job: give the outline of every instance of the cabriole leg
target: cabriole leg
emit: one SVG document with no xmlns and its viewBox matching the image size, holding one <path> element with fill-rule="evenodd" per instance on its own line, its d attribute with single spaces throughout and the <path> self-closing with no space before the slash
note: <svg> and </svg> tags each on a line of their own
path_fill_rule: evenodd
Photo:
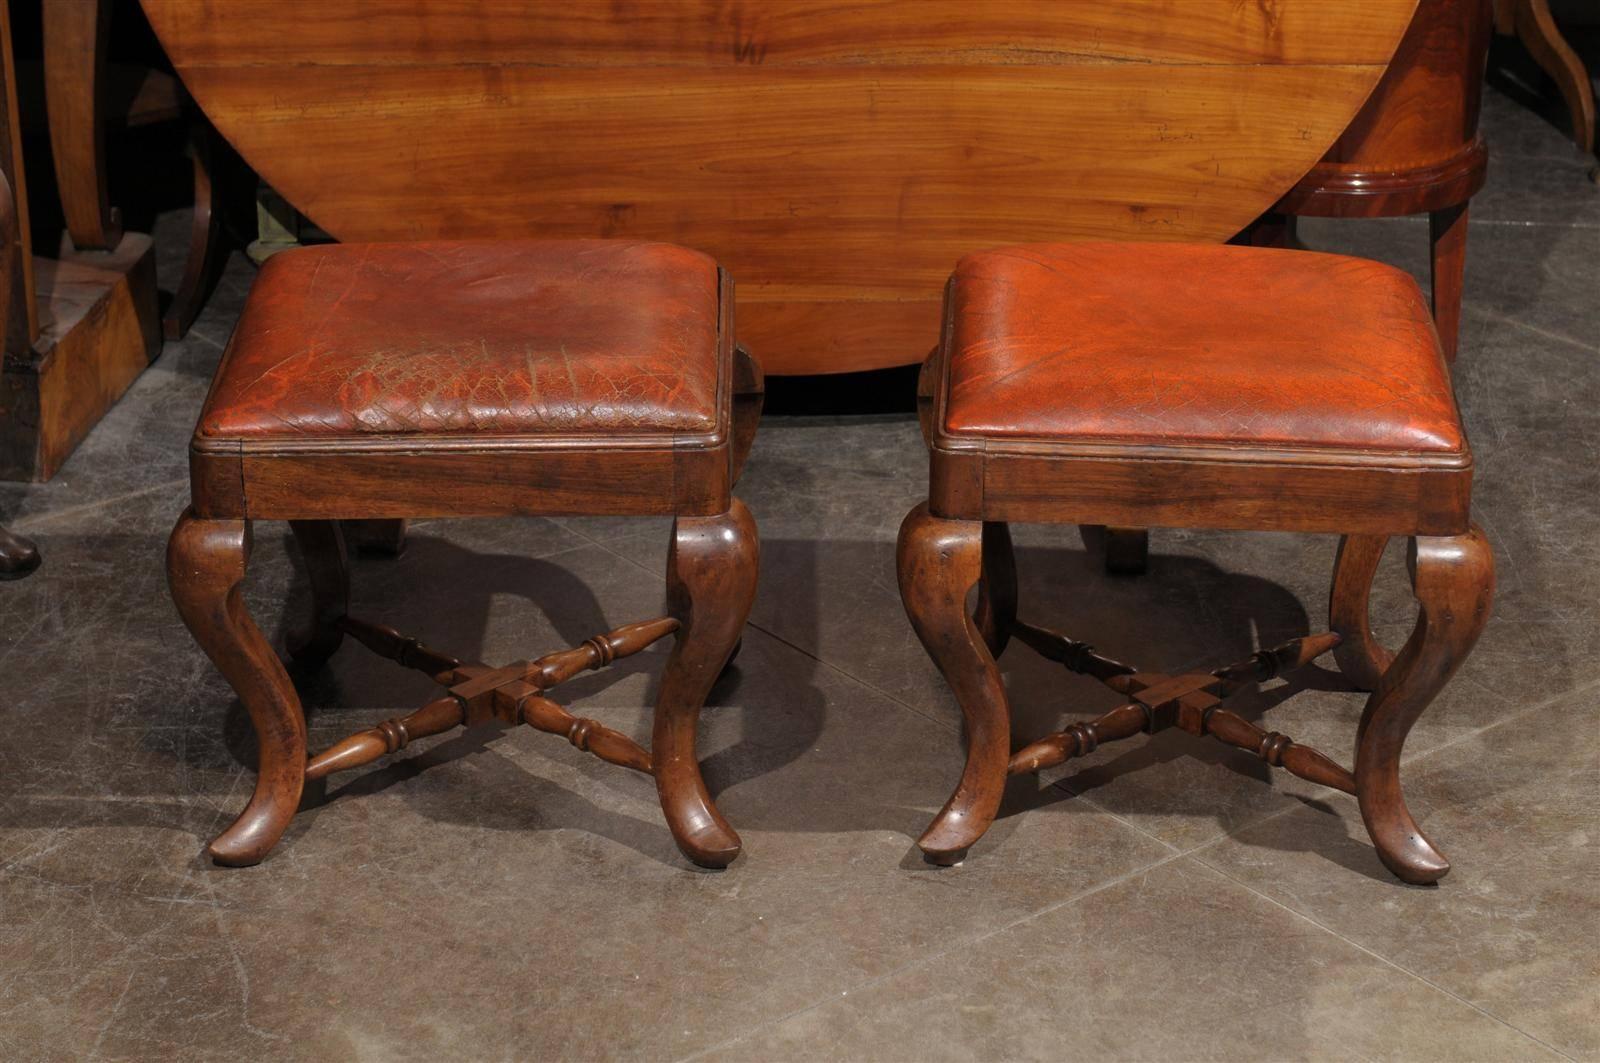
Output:
<svg viewBox="0 0 1600 1063">
<path fill-rule="evenodd" d="M 1392 662 L 1393 654 L 1376 640 L 1370 629 L 1369 608 L 1370 590 L 1388 540 L 1386 536 L 1364 535 L 1342 536 L 1336 557 L 1330 599 L 1329 626 L 1342 640 L 1333 652 L 1341 673 L 1360 690 L 1373 691 Z"/>
<path fill-rule="evenodd" d="M 658 791 L 666 821 L 680 849 L 696 865 L 715 868 L 726 867 L 740 852 L 741 840 L 714 805 L 702 777 L 695 745 L 698 718 L 709 691 L 736 647 L 755 596 L 760 551 L 754 519 L 737 498 L 726 513 L 713 517 L 680 517 L 675 521 L 667 574 L 669 612 L 681 625 L 663 674 L 654 717 L 652 754 Z"/>
<path fill-rule="evenodd" d="M 218 136 L 204 119 L 196 119 L 190 129 L 190 140 L 194 187 L 194 201 L 189 248 L 183 275 L 163 320 L 163 336 L 169 340 L 182 340 L 197 316 L 225 261 L 225 253 L 220 208 L 213 183 L 213 141 Z"/>
<path fill-rule="evenodd" d="M 1413 586 L 1420 608 L 1415 630 L 1378 683 L 1365 708 L 1358 732 L 1355 776 L 1356 793 L 1365 824 L 1383 863 L 1402 880 L 1416 884 L 1434 883 L 1450 869 L 1446 859 L 1418 827 L 1405 804 L 1398 774 L 1405 737 L 1421 714 L 1462 664 L 1488 620 L 1494 584 L 1494 567 L 1491 549 L 1482 531 L 1474 524 L 1466 535 L 1451 537 L 1418 537 L 1412 540 L 1409 560 Z"/>
<path fill-rule="evenodd" d="M 250 547 L 250 525 L 243 520 L 202 520 L 187 510 L 172 532 L 167 557 L 169 584 L 176 606 L 189 630 L 244 703 L 259 741 L 258 779 L 252 798 L 239 818 L 210 844 L 208 851 L 216 863 L 241 867 L 259 862 L 280 838 L 297 809 L 303 788 L 306 760 L 306 731 L 300 704 L 284 668 L 246 610 L 241 593 Z"/>
<path fill-rule="evenodd" d="M 902 599 L 912 625 L 960 704 L 965 720 L 968 744 L 966 767 L 954 793 L 918 842 L 930 862 L 955 864 L 991 824 L 999 808 L 1009 761 L 1009 711 L 1000 675 L 987 642 L 965 609 L 968 593 L 982 576 L 984 527 L 981 522 L 940 519 L 931 515 L 925 502 L 912 510 L 901 526 L 898 547 L 898 577 Z"/>
<path fill-rule="evenodd" d="M 331 520 L 317 521 L 291 521 L 290 526 L 301 550 L 312 592 L 312 614 L 306 627 L 288 638 L 288 652 L 299 662 L 309 667 L 316 667 L 326 662 L 341 644 L 345 632 L 338 624 L 348 613 L 349 583 L 345 545 L 339 523 Z"/>
<path fill-rule="evenodd" d="M 1002 654 L 1009 640 L 1011 629 L 1016 620 L 1017 602 L 1017 579 L 1013 548 L 1008 525 L 1002 522 L 985 522 L 982 534 L 982 570 L 974 621 L 991 653 L 996 659 Z"/>
</svg>

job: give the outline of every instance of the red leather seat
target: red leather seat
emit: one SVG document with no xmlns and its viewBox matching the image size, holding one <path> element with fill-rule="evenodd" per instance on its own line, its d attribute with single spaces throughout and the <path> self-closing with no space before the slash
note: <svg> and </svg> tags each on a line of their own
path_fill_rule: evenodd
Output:
<svg viewBox="0 0 1600 1063">
<path fill-rule="evenodd" d="M 1407 453 L 1461 453 L 1466 445 L 1427 304 L 1409 274 L 1374 261 L 1325 254 L 1213 245 L 1087 243 L 1012 247 L 972 254 L 960 261 L 949 287 L 948 376 L 943 428 L 949 436 L 1174 446 L 1257 446 Z"/>
<path fill-rule="evenodd" d="M 198 435 L 207 439 L 322 438 L 417 434 L 473 436 L 707 434 L 718 427 L 719 283 L 717 264 L 704 255 L 672 245 L 598 240 L 512 240 L 321 246 L 279 253 L 264 265 L 239 321 L 201 418 Z"/>
<path fill-rule="evenodd" d="M 1472 463 L 1428 306 L 1408 274 L 1373 261 L 1308 252 L 1214 245 L 1085 243 L 1010 247 L 967 255 L 950 278 L 942 343 L 925 368 L 922 390 L 931 457 L 930 508 L 936 516 L 961 519 L 1062 521 L 1130 527 L 1177 526 L 1393 534 L 1460 535 L 1468 525 Z"/>
</svg>

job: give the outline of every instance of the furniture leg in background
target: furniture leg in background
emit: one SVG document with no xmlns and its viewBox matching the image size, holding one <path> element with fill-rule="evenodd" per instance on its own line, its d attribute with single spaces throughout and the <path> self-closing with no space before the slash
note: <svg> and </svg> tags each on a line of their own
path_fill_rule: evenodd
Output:
<svg viewBox="0 0 1600 1063">
<path fill-rule="evenodd" d="M 9 13 L 4 18 L 0 52 L 4 52 L 7 125 L 6 170 L 15 194 L 21 283 L 13 283 L 11 324 L 0 386 L 0 479 L 47 481 L 160 350 L 153 248 L 147 234 L 121 232 L 118 215 L 103 195 L 103 156 L 99 121 L 100 65 L 104 40 L 99 1 L 49 0 L 44 6 L 46 87 L 51 132 L 69 227 L 54 257 L 33 255 L 26 220 L 26 191 L 21 182 L 21 147 Z"/>
<path fill-rule="evenodd" d="M 1591 156 L 1595 153 L 1596 109 L 1593 87 L 1583 62 L 1561 33 L 1550 10 L 1547 0 L 1494 0 L 1494 27 L 1497 34 L 1517 37 L 1537 64 L 1555 83 L 1565 102 L 1572 128 L 1573 140 L 1582 152 Z"/>
<path fill-rule="evenodd" d="M 1329 151 L 1268 213 L 1248 228 L 1242 240 L 1260 246 L 1297 246 L 1295 217 L 1375 218 L 1427 213 L 1430 223 L 1432 310 L 1447 362 L 1455 359 L 1459 342 L 1470 199 L 1483 184 L 1488 152 L 1477 127 L 1491 17 L 1488 0 L 1423 0 L 1381 81 L 1354 120 Z M 1108 529 L 1104 537 L 1106 570 L 1125 574 L 1143 571 L 1148 553 L 1148 533 L 1138 529 Z"/>
<path fill-rule="evenodd" d="M 1427 213 L 1430 219 L 1432 307 L 1446 358 L 1453 361 L 1458 348 L 1469 200 L 1485 181 L 1487 150 L 1477 128 L 1491 18 L 1488 0 L 1422 0 L 1387 72 L 1357 117 L 1319 163 L 1273 209 L 1277 215 L 1256 231 L 1256 244 L 1291 244 L 1294 236 L 1293 216 L 1372 218 Z"/>
<path fill-rule="evenodd" d="M 107 172 L 106 136 L 109 129 L 137 129 L 173 122 L 187 123 L 194 194 L 190 241 L 184 271 L 161 322 L 165 339 L 182 339 L 218 276 L 227 249 L 216 170 L 227 150 L 174 75 L 148 67 L 114 64 L 106 56 L 113 0 L 44 0 L 44 83 L 55 172 L 68 231 L 76 251 L 114 251 L 122 240 L 122 214 L 113 204 Z"/>
</svg>

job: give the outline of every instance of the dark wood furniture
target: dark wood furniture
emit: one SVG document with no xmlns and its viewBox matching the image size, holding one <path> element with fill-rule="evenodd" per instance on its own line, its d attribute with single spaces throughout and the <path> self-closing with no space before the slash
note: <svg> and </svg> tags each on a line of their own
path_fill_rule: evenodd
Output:
<svg viewBox="0 0 1600 1063">
<path fill-rule="evenodd" d="M 1555 83 L 1567 107 L 1574 142 L 1583 153 L 1590 155 L 1595 153 L 1596 111 L 1594 91 L 1585 65 L 1561 32 L 1546 0 L 1493 0 L 1495 32 L 1501 35 L 1516 37 L 1541 68 Z"/>
<path fill-rule="evenodd" d="M 1468 512 L 1472 463 L 1427 307 L 1408 274 L 1371 261 L 1274 249 L 1172 245 L 1082 244 L 1008 248 L 963 258 L 948 286 L 943 340 L 923 368 L 922 416 L 931 456 L 929 496 L 903 522 L 898 551 L 899 583 L 911 622 L 960 703 L 969 741 L 961 784 L 918 843 L 935 863 L 957 862 L 994 820 L 1006 778 L 1085 754 L 1101 743 L 1174 726 L 1246 749 L 1302 777 L 1354 794 L 1381 859 L 1400 879 L 1418 883 L 1438 880 L 1449 864 L 1413 821 L 1400 792 L 1399 757 L 1410 727 L 1463 661 L 1487 619 L 1493 584 L 1493 554 Z M 1019 619 L 1008 521 L 1341 533 L 1327 633 L 1312 635 L 1213 672 L 1155 675 L 1095 654 L 1088 645 Z M 1354 770 L 1237 716 L 1225 701 L 1239 687 L 1331 652 L 1348 680 L 1371 693 L 1359 728 Z M 1124 695 L 1127 704 L 1012 751 L 1007 697 L 995 661 L 1012 638 Z M 1366 602 L 1380 555 L 1389 536 L 1409 536 L 1412 583 L 1421 608 L 1415 631 L 1397 654 L 1380 645 L 1369 630 Z"/>
<path fill-rule="evenodd" d="M 741 844 L 706 792 L 695 754 L 696 720 L 708 692 L 736 647 L 755 591 L 758 547 L 753 520 L 732 493 L 759 417 L 762 375 L 755 362 L 734 346 L 732 285 L 709 257 L 669 245 L 593 240 L 337 245 L 283 252 L 265 263 L 244 309 L 200 418 L 192 446 L 192 503 L 173 531 L 167 560 L 172 594 L 188 627 L 243 700 L 261 745 L 256 791 L 240 818 L 208 847 L 218 863 L 245 866 L 265 857 L 295 814 L 305 781 L 374 761 L 415 739 L 462 725 L 521 722 L 568 738 L 579 749 L 654 777 L 668 824 L 681 850 L 698 864 L 720 868 L 735 858 Z M 595 637 L 573 649 L 496 668 L 455 659 L 382 626 L 350 617 L 341 520 L 433 515 L 499 516 L 516 514 L 673 515 L 667 615 Z M 254 520 L 288 520 L 304 554 L 314 593 L 314 615 L 289 652 L 308 665 L 324 661 L 347 635 L 383 656 L 429 674 L 446 692 L 416 713 L 379 724 L 307 760 L 305 720 L 285 670 L 246 611 L 241 594 Z M 546 694 L 582 669 L 600 667 L 668 635 L 676 637 L 660 686 L 650 750 L 592 720 L 573 717 Z"/>
<path fill-rule="evenodd" d="M 1478 123 L 1490 23 L 1489 0 L 1422 0 L 1385 74 L 1357 116 L 1320 161 L 1246 234 L 1257 246 L 1297 246 L 1295 216 L 1368 218 L 1430 213 L 1432 308 L 1447 361 L 1457 353 L 1468 225 L 1468 202 L 1485 181 L 1487 151 Z M 1143 573 L 1150 547 L 1147 529 L 1106 529 L 1106 568 L 1115 574 Z"/>
<path fill-rule="evenodd" d="M 1245 3 L 1234 0 L 1016 0 L 663 0 L 642 4 L 356 0 L 321 4 L 260 0 L 144 0 L 145 10 L 175 68 L 205 112 L 260 176 L 322 228 L 344 241 L 507 236 L 612 236 L 667 240 L 707 250 L 740 278 L 740 335 L 773 374 L 840 372 L 916 363 L 938 323 L 937 287 L 966 249 L 1031 239 L 1227 240 L 1281 197 L 1349 124 L 1392 56 L 1417 0 Z"/>
<path fill-rule="evenodd" d="M 1368 219 L 1428 212 L 1430 223 L 1433 310 L 1446 358 L 1452 361 L 1457 353 L 1468 218 L 1468 202 L 1485 181 L 1487 153 L 1478 122 L 1491 20 L 1490 0 L 1420 0 L 1413 20 L 1381 81 L 1358 115 L 1321 160 L 1283 198 L 1274 210 L 1289 219 L 1277 239 L 1291 241 L 1295 215 Z"/>
<path fill-rule="evenodd" d="M 188 125 L 195 194 L 189 251 L 181 280 L 161 321 L 165 339 L 182 339 L 197 314 L 221 266 L 225 248 L 219 213 L 213 202 L 213 160 L 215 135 L 176 77 L 158 69 L 110 62 L 107 55 L 112 18 L 112 0 L 44 0 L 42 79 L 57 187 L 72 247 L 78 251 L 114 251 L 124 235 L 120 211 L 112 203 L 107 171 L 106 135 L 108 128 L 135 129 L 174 122 Z"/>
<path fill-rule="evenodd" d="M 81 440 L 160 351 L 153 248 L 148 235 L 124 232 L 111 250 L 79 250 L 67 235 L 54 256 L 35 255 L 28 215 L 9 8 L 0 3 L 0 64 L 4 67 L 0 166 L 15 198 L 15 218 L 3 364 L 0 368 L 0 479 L 43 480 L 51 478 Z"/>
<path fill-rule="evenodd" d="M 9 580 L 20 579 L 30 574 L 38 568 L 41 560 L 36 546 L 31 540 L 12 532 L 3 525 L 0 525 L 0 580 Z"/>
</svg>

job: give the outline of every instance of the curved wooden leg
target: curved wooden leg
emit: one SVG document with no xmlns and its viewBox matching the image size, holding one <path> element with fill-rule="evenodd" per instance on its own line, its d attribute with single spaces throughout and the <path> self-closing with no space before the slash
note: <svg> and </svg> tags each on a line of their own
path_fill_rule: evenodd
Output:
<svg viewBox="0 0 1600 1063">
<path fill-rule="evenodd" d="M 45 3 L 42 8 L 42 43 L 47 117 L 59 197 L 72 243 L 77 250 L 112 250 L 122 238 L 120 212 L 109 204 L 102 100 L 111 15 L 110 0 L 84 0 L 80 2 Z"/>
<path fill-rule="evenodd" d="M 1481 529 L 1474 525 L 1468 533 L 1457 537 L 1418 537 L 1412 540 L 1410 560 L 1413 586 L 1421 608 L 1415 629 L 1368 701 L 1359 727 L 1355 770 L 1356 794 L 1367 829 L 1383 863 L 1402 880 L 1416 884 L 1434 883 L 1449 870 L 1449 863 L 1419 828 L 1406 807 L 1399 780 L 1400 757 L 1407 734 L 1424 710 L 1462 664 L 1488 620 L 1494 584 L 1493 553 Z"/>
<path fill-rule="evenodd" d="M 217 135 L 202 119 L 191 128 L 190 137 L 194 185 L 194 200 L 189 247 L 183 275 L 163 320 L 163 336 L 170 341 L 182 339 L 198 314 L 211 287 L 220 271 L 223 259 L 221 213 L 216 207 L 212 171 L 212 138 Z"/>
<path fill-rule="evenodd" d="M 675 521 L 667 574 L 669 613 L 681 623 L 661 683 L 654 717 L 652 754 L 658 791 L 666 821 L 681 851 L 693 862 L 704 867 L 723 868 L 740 853 L 740 839 L 715 806 L 703 780 L 695 747 L 698 718 L 708 693 L 737 646 L 756 592 L 760 548 L 754 521 L 744 504 L 735 498 L 728 512 L 714 517 L 680 517 Z"/>
<path fill-rule="evenodd" d="M 1002 522 L 985 522 L 983 526 L 981 576 L 974 621 L 992 655 L 997 658 L 1004 652 L 1016 619 L 1017 605 L 1017 579 L 1013 548 L 1007 523 Z"/>
<path fill-rule="evenodd" d="M 1446 361 L 1453 362 L 1457 354 L 1462 298 L 1469 210 L 1467 203 L 1430 213 L 1432 309 Z"/>
<path fill-rule="evenodd" d="M 338 623 L 348 614 L 349 581 L 345 546 L 339 522 L 330 520 L 289 522 L 303 556 L 313 596 L 312 614 L 306 627 L 290 634 L 286 644 L 290 655 L 308 667 L 316 667 L 326 662 L 340 646 L 345 634 Z"/>
<path fill-rule="evenodd" d="M 246 610 L 241 592 L 250 546 L 249 522 L 234 520 L 201 520 L 186 510 L 171 535 L 167 559 L 169 583 L 176 606 L 189 630 L 244 703 L 257 735 L 260 750 L 255 793 L 239 818 L 210 844 L 207 851 L 218 864 L 244 866 L 260 862 L 279 839 L 295 813 L 302 795 L 307 754 L 305 725 L 300 705 L 284 668 Z"/>
<path fill-rule="evenodd" d="M 11 532 L 4 526 L 0 526 L 0 580 L 13 580 L 20 579 L 30 574 L 40 566 L 40 556 L 36 546 L 32 541 Z"/>
<path fill-rule="evenodd" d="M 967 595 L 982 574 L 984 526 L 978 522 L 941 519 L 931 515 L 925 502 L 910 511 L 900 530 L 897 555 L 899 587 L 911 623 L 960 704 L 965 720 L 968 744 L 966 766 L 956 790 L 917 843 L 930 861 L 946 865 L 961 861 L 969 847 L 988 829 L 998 811 L 1007 774 L 1009 755 L 1009 711 L 1000 675 L 987 643 L 965 608 Z"/>
<path fill-rule="evenodd" d="M 1515 24 L 1518 37 L 1538 64 L 1556 83 L 1566 103 L 1572 123 L 1574 140 L 1586 154 L 1595 151 L 1595 98 L 1588 74 L 1581 59 L 1562 35 L 1549 9 L 1548 0 L 1520 0 L 1516 5 Z"/>
<path fill-rule="evenodd" d="M 1393 662 L 1393 654 L 1376 640 L 1371 631 L 1369 617 L 1369 600 L 1371 586 L 1388 540 L 1385 536 L 1363 535 L 1342 536 L 1336 557 L 1330 598 L 1329 627 L 1342 638 L 1333 652 L 1341 673 L 1360 690 L 1371 691 L 1376 689 L 1381 678 Z"/>
<path fill-rule="evenodd" d="M 1107 572 L 1118 575 L 1139 575 L 1146 571 L 1148 562 L 1149 534 L 1147 529 L 1106 526 L 1105 531 L 1105 567 Z"/>
</svg>

